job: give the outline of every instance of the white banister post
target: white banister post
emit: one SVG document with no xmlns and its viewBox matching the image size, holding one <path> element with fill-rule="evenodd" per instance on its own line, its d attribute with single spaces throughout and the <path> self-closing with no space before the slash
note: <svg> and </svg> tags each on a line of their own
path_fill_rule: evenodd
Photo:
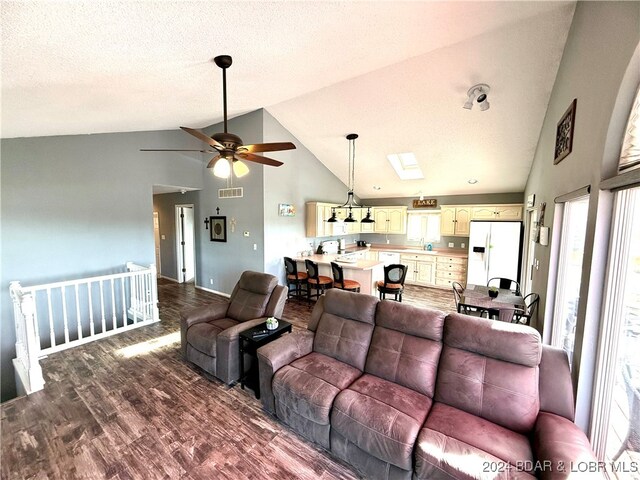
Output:
<svg viewBox="0 0 640 480">
<path fill-rule="evenodd" d="M 154 262 L 149 266 L 150 270 L 151 298 L 153 317 L 153 321 L 160 321 L 158 305 L 157 277 L 157 268 Z"/>
<path fill-rule="evenodd" d="M 27 394 L 43 389 L 44 385 L 44 380 L 41 367 L 38 360 L 40 349 L 36 336 L 35 315 L 35 301 L 33 297 L 30 293 L 24 294 L 19 282 L 11 282 L 10 289 L 14 304 L 14 316 L 16 324 L 16 358 L 13 363 L 23 387 Z"/>
</svg>

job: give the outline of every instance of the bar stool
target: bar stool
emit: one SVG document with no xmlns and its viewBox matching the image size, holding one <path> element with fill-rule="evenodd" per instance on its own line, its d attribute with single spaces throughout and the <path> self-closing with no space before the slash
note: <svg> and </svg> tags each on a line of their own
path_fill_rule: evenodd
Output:
<svg viewBox="0 0 640 480">
<path fill-rule="evenodd" d="M 387 293 L 394 295 L 394 300 L 397 301 L 402 302 L 402 295 L 404 288 L 404 284 L 407 271 L 407 266 L 402 264 L 392 264 L 384 267 L 384 281 L 377 281 L 377 288 L 381 300 L 385 299 Z"/>
<path fill-rule="evenodd" d="M 342 266 L 334 262 L 331 262 L 331 265 L 333 277 L 333 284 L 334 288 L 342 289 L 347 291 L 360 292 L 360 283 L 354 280 L 344 279 L 344 274 Z"/>
<path fill-rule="evenodd" d="M 333 283 L 332 279 L 326 276 L 319 275 L 318 264 L 308 259 L 305 260 L 305 265 L 307 273 L 307 279 L 308 283 L 307 288 L 307 301 L 309 304 L 312 296 L 313 296 L 317 299 L 323 294 L 324 294 L 327 288 L 331 288 Z M 312 289 L 316 291 L 315 295 L 310 294 Z"/>
<path fill-rule="evenodd" d="M 305 285 L 307 289 L 308 287 L 307 273 L 297 271 L 297 263 L 289 257 L 284 257 L 284 260 L 286 272 L 287 286 L 293 285 L 295 289 L 289 289 L 287 298 L 290 299 L 292 295 L 298 298 L 302 298 L 302 286 Z"/>
</svg>

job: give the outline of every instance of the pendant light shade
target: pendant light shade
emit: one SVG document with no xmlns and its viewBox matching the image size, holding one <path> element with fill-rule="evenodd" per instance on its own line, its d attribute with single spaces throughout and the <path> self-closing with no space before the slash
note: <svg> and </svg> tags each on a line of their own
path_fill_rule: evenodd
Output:
<svg viewBox="0 0 640 480">
<path fill-rule="evenodd" d="M 233 171 L 236 177 L 240 178 L 249 173 L 249 169 L 248 167 L 243 161 L 239 160 L 235 160 L 234 162 L 233 160 Z"/>
<path fill-rule="evenodd" d="M 363 219 L 362 217 L 361 223 L 375 223 L 374 219 L 372 218 L 371 217 L 371 209 L 369 208 L 368 207 L 366 216 Z"/>
<path fill-rule="evenodd" d="M 332 208 L 332 213 L 331 217 L 326 221 L 329 223 L 334 223 L 338 222 L 336 215 L 336 213 L 335 208 Z"/>
<path fill-rule="evenodd" d="M 349 207 L 349 212 L 347 218 L 345 218 L 344 222 L 347 223 L 353 223 L 358 222 L 353 218 L 353 214 L 352 207 Z"/>
</svg>

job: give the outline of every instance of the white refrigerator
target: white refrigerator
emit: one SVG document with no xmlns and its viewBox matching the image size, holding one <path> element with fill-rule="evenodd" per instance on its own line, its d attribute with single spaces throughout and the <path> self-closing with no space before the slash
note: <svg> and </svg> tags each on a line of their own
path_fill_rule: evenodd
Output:
<svg viewBox="0 0 640 480">
<path fill-rule="evenodd" d="M 507 278 L 519 281 L 522 245 L 522 222 L 508 222 L 470 221 L 470 228 L 468 264 L 467 275 L 467 284 L 486 285 L 490 278 L 499 277 Z"/>
</svg>

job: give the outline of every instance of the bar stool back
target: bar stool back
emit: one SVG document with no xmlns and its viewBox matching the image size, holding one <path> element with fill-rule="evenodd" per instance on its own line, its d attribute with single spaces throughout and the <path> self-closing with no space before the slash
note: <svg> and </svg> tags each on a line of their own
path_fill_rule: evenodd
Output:
<svg viewBox="0 0 640 480">
<path fill-rule="evenodd" d="M 289 290 L 287 298 L 291 298 L 292 295 L 298 298 L 302 297 L 302 286 L 307 284 L 307 273 L 297 271 L 297 264 L 294 260 L 289 257 L 284 257 L 285 268 L 286 270 L 287 286 L 292 285 L 295 287 Z"/>
<path fill-rule="evenodd" d="M 318 264 L 306 258 L 305 265 L 307 273 L 307 279 L 308 283 L 307 288 L 307 300 L 309 304 L 312 297 L 318 298 L 323 294 L 324 294 L 327 288 L 331 288 L 333 283 L 332 279 L 326 276 L 319 275 Z M 310 293 L 315 290 L 315 294 Z"/>
<path fill-rule="evenodd" d="M 350 291 L 359 292 L 361 287 L 360 283 L 354 280 L 344 279 L 344 274 L 342 266 L 341 266 L 335 262 L 331 262 L 331 265 L 333 277 L 333 284 L 334 288 L 337 288 Z"/>
<path fill-rule="evenodd" d="M 381 300 L 386 298 L 387 293 L 394 295 L 394 300 L 402 302 L 402 295 L 404 288 L 404 284 L 407 271 L 407 266 L 402 264 L 392 264 L 384 267 L 384 281 L 377 281 L 377 287 Z"/>
</svg>

